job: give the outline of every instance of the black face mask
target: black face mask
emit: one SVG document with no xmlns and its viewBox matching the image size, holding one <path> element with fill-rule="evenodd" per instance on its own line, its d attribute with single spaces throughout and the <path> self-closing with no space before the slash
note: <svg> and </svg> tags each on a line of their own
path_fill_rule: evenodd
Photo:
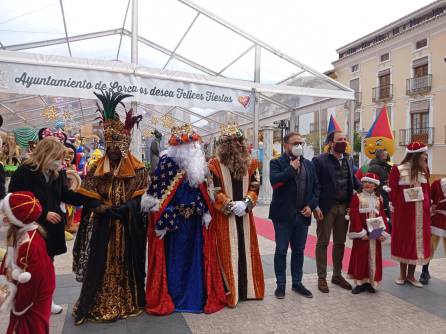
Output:
<svg viewBox="0 0 446 334">
<path fill-rule="evenodd" d="M 346 152 L 347 142 L 335 142 L 333 148 L 334 152 L 342 154 Z"/>
</svg>

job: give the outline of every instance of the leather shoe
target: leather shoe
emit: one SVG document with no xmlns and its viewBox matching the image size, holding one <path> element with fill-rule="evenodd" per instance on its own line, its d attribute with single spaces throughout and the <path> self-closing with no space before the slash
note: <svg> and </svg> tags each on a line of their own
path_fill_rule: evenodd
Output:
<svg viewBox="0 0 446 334">
<path fill-rule="evenodd" d="M 285 286 L 277 286 L 276 290 L 275 291 L 275 297 L 278 299 L 284 299 L 285 297 Z"/>
<path fill-rule="evenodd" d="M 430 276 L 429 272 L 422 272 L 420 276 L 419 281 L 421 284 L 426 285 L 428 284 L 431 277 Z"/>
<path fill-rule="evenodd" d="M 355 286 L 352 290 L 352 294 L 359 294 L 365 291 L 365 285 L 359 285 Z"/>
<path fill-rule="evenodd" d="M 319 278 L 318 281 L 318 289 L 323 293 L 329 293 L 329 290 L 326 279 L 324 278 Z"/>
<path fill-rule="evenodd" d="M 331 282 L 334 284 L 339 286 L 344 289 L 348 290 L 352 290 L 352 287 L 350 283 L 346 281 L 344 277 L 340 276 L 333 276 Z"/>
<path fill-rule="evenodd" d="M 307 289 L 306 288 L 302 283 L 298 283 L 300 284 L 293 285 L 292 288 L 293 291 L 307 298 L 313 298 L 313 294 Z"/>
</svg>

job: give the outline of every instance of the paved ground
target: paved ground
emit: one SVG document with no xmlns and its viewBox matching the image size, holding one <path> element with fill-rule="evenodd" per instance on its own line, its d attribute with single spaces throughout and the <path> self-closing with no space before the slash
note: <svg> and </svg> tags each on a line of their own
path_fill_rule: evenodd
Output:
<svg viewBox="0 0 446 334">
<path fill-rule="evenodd" d="M 419 289 L 408 286 L 398 286 L 393 283 L 399 267 L 390 265 L 384 269 L 384 281 L 375 295 L 363 294 L 356 296 L 347 291 L 330 286 L 330 294 L 322 294 L 317 291 L 315 260 L 311 257 L 306 257 L 304 268 L 304 283 L 314 294 L 314 299 L 305 299 L 293 293 L 288 283 L 287 297 L 283 300 L 276 300 L 273 295 L 275 284 L 273 265 L 274 242 L 259 235 L 260 246 L 266 281 L 266 295 L 264 301 L 242 303 L 235 309 L 225 309 L 213 315 L 177 314 L 166 317 L 157 317 L 144 314 L 138 317 L 109 324 L 98 324 L 88 323 L 78 327 L 74 326 L 71 314 L 71 309 L 79 294 L 80 286 L 74 279 L 71 269 L 71 254 L 58 257 L 56 261 L 57 285 L 55 300 L 65 306 L 63 314 L 52 317 L 50 334 L 91 333 L 224 333 L 377 333 L 381 334 L 386 333 L 446 333 L 446 261 L 441 250 L 431 265 L 432 282 L 429 286 Z M 4 332 L 9 318 L 0 314 L 0 333 Z M 256 209 L 256 216 L 265 218 L 267 214 L 267 207 L 260 207 Z M 384 246 L 384 257 L 389 259 L 389 244 Z M 310 230 L 310 237 L 315 235 L 314 224 Z M 4 240 L 4 227 L 0 232 L 0 240 Z"/>
</svg>

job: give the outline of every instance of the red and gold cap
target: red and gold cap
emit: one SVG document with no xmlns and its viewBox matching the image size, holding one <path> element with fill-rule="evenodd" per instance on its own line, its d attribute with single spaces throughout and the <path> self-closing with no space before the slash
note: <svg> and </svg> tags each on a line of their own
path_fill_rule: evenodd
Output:
<svg viewBox="0 0 446 334">
<path fill-rule="evenodd" d="M 42 207 L 39 201 L 32 192 L 26 191 L 20 191 L 16 192 L 7 194 L 1 203 L 1 208 L 11 223 L 17 226 L 22 227 L 35 221 L 39 218 L 42 213 Z"/>
</svg>

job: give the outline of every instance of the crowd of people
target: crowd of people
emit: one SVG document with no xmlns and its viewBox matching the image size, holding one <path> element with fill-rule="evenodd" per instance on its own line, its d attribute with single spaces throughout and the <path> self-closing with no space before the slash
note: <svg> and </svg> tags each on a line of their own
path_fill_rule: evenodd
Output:
<svg viewBox="0 0 446 334">
<path fill-rule="evenodd" d="M 67 179 L 67 148 L 55 137 L 43 138 L 12 176 L 7 194 L 0 206 L 4 222 L 8 223 L 7 252 L 0 269 L 0 310 L 11 312 L 8 333 L 48 333 L 50 314 L 59 313 L 63 309 L 52 301 L 55 287 L 54 257 L 67 252 L 64 230 L 69 215 L 65 206 L 82 206 L 82 214 L 73 249 L 73 272 L 82 287 L 73 311 L 74 322 L 79 325 L 87 321 L 114 321 L 143 313 L 165 315 L 175 312 L 214 313 L 225 307 L 236 307 L 240 301 L 264 299 L 265 285 L 253 212 L 259 192 L 260 180 L 257 160 L 251 158 L 243 131 L 233 124 L 224 126 L 216 143 L 216 155 L 207 161 L 201 145 L 201 138 L 189 124 L 173 128 L 167 150 L 161 154 L 158 147 L 150 176 L 144 164 L 129 152 L 132 129 L 141 119 L 128 109 L 124 123 L 119 118 L 115 108 L 127 94 L 96 94 L 103 106 L 99 108 L 103 125 L 106 154 L 91 165 L 80 185 L 71 188 Z M 286 257 L 290 245 L 292 291 L 311 299 L 312 293 L 302 283 L 305 245 L 312 217 L 317 221 L 316 259 L 319 291 L 328 294 L 327 271 L 327 248 L 333 232 L 333 272 L 330 282 L 356 294 L 366 291 L 373 293 L 382 276 L 382 242 L 391 238 L 391 256 L 400 263 L 401 272 L 394 282 L 422 287 L 414 275 L 416 265 L 423 265 L 423 283 L 429 282 L 428 263 L 440 239 L 446 237 L 446 179 L 436 181 L 430 188 L 426 146 L 416 142 L 408 145 L 405 159 L 389 171 L 386 152 L 376 152 L 376 158 L 359 179 L 354 175 L 352 160 L 346 153 L 347 139 L 343 131 L 334 131 L 327 136 L 328 152 L 318 155 L 311 161 L 303 157 L 304 138 L 299 133 L 289 132 L 284 139 L 285 153 L 270 163 L 270 178 L 273 194 L 269 215 L 274 227 L 276 244 L 274 267 L 277 283 L 275 296 L 280 299 L 286 296 Z M 354 287 L 341 275 L 346 236 L 354 240 L 347 277 L 354 282 Z"/>
</svg>

